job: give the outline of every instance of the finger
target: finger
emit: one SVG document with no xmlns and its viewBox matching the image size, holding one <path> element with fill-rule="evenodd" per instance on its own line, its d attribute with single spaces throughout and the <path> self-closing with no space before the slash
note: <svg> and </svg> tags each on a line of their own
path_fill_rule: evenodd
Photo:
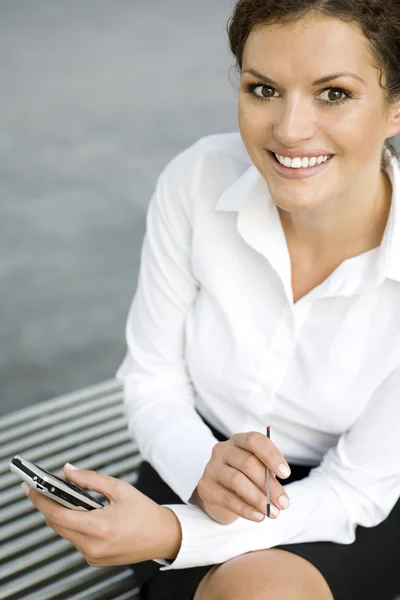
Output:
<svg viewBox="0 0 400 600">
<path fill-rule="evenodd" d="M 68 528 L 63 527 L 55 524 L 48 524 L 51 529 L 57 534 L 65 539 L 73 545 L 77 550 L 83 554 L 84 550 L 85 544 L 87 544 L 88 536 L 78 531 L 74 531 Z"/>
<path fill-rule="evenodd" d="M 98 473 L 94 471 L 78 469 L 67 463 L 64 466 L 64 471 L 68 479 L 79 486 L 85 489 L 89 489 L 100 493 L 107 497 L 110 501 L 115 502 L 119 499 L 120 482 L 117 479 L 104 474 Z"/>
<path fill-rule="evenodd" d="M 267 514 L 267 497 L 265 491 L 262 491 L 242 472 L 225 465 L 226 468 L 221 470 L 220 477 L 216 480 L 224 487 L 231 491 L 244 501 L 243 511 L 240 515 L 247 519 L 251 518 L 255 510 L 259 513 Z M 272 491 L 275 485 L 281 485 L 276 483 L 273 475 L 271 479 L 271 510 L 273 516 L 279 516 L 279 511 L 283 508 L 274 501 L 278 498 L 277 493 L 273 494 Z M 276 511 L 272 508 L 274 504 Z"/>
<path fill-rule="evenodd" d="M 252 507 L 266 514 L 266 495 L 240 470 L 233 468 L 227 464 L 224 464 L 219 471 L 215 481 L 220 484 L 225 488 L 233 492 L 247 504 Z"/>
<path fill-rule="evenodd" d="M 266 475 L 267 471 L 265 466 L 256 455 L 249 452 L 235 445 L 233 448 L 222 457 L 225 463 L 234 469 L 242 472 L 262 491 L 266 491 Z"/>
<path fill-rule="evenodd" d="M 94 523 L 94 513 L 97 511 L 78 511 L 67 508 L 57 502 L 34 490 L 27 484 L 23 484 L 23 488 L 33 505 L 42 513 L 45 518 L 47 524 L 53 529 L 61 527 L 71 532 L 79 532 L 85 535 L 92 535 L 96 533 L 97 529 L 96 523 Z"/>
<path fill-rule="evenodd" d="M 207 489 L 206 494 L 201 494 L 204 501 L 210 504 L 214 504 L 223 508 L 239 516 L 252 521 L 259 522 L 265 519 L 266 511 L 266 500 L 261 510 L 250 505 L 231 490 L 211 479 L 207 479 L 203 484 L 206 483 Z M 280 515 L 277 509 L 273 511 L 271 506 L 271 517 L 275 518 Z"/>
<path fill-rule="evenodd" d="M 231 438 L 234 444 L 243 449 L 253 454 L 278 477 L 285 479 L 290 475 L 290 468 L 283 455 L 269 438 L 259 432 L 251 431 L 253 432 L 240 433 L 236 434 Z"/>
<path fill-rule="evenodd" d="M 250 504 L 259 509 L 266 500 L 267 470 L 264 464 L 259 460 L 257 456 L 246 451 L 241 448 L 235 448 L 236 452 L 231 452 L 226 455 L 226 464 L 245 475 L 256 487 L 254 488 L 246 486 L 240 492 L 236 486 L 233 490 Z M 276 479 L 274 473 L 272 473 L 271 482 L 271 502 L 275 504 L 278 509 L 285 509 L 289 506 L 290 502 L 289 498 L 284 488 Z M 229 474 L 225 473 L 225 480 L 219 482 L 226 485 L 226 478 Z M 234 477 L 233 472 L 229 476 Z"/>
</svg>

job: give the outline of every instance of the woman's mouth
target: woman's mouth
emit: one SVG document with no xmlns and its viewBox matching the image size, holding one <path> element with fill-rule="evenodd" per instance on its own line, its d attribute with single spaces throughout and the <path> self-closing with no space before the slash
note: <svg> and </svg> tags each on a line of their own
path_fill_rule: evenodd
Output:
<svg viewBox="0 0 400 600">
<path fill-rule="evenodd" d="M 274 171 L 283 178 L 296 180 L 309 178 L 314 176 L 327 169 L 331 163 L 335 155 L 327 155 L 323 157 L 314 157 L 314 159 L 309 160 L 307 159 L 297 158 L 290 160 L 281 157 L 282 163 L 285 159 L 285 164 L 281 164 L 276 154 L 268 150 L 266 150 L 270 163 Z"/>
</svg>

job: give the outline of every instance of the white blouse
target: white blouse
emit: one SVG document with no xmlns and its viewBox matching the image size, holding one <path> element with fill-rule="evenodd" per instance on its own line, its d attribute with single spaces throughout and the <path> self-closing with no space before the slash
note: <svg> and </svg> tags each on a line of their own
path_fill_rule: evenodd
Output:
<svg viewBox="0 0 400 600">
<path fill-rule="evenodd" d="M 161 570 L 221 563 L 246 552 L 270 548 L 280 544 L 325 541 L 352 544 L 357 526 L 373 527 L 385 520 L 400 496 L 400 194 L 400 168 L 394 156 L 387 170 L 393 186 L 392 206 L 381 246 L 343 262 L 326 280 L 297 302 L 293 302 L 290 259 L 278 211 L 269 194 L 267 184 L 250 160 L 238 132 L 205 137 L 173 159 L 160 176 L 148 210 L 146 235 L 142 250 L 139 282 L 127 321 L 126 334 L 128 351 L 116 377 L 124 383 L 124 398 L 130 433 L 143 456 L 182 500 L 183 505 L 169 505 L 181 523 L 183 539 L 177 559 Z M 229 438 L 237 432 L 254 431 L 265 433 L 266 424 L 271 425 L 271 438 L 289 463 L 313 466 L 307 478 L 284 485 L 292 505 L 277 518 L 257 523 L 240 518 L 231 525 L 219 525 L 189 500 L 201 477 L 217 441 L 195 410 Z"/>
</svg>

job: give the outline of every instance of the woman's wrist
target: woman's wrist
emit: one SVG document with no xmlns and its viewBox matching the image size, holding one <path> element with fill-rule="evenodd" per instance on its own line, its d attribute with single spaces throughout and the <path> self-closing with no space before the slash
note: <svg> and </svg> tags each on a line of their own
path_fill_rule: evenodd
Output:
<svg viewBox="0 0 400 600">
<path fill-rule="evenodd" d="M 179 520 L 173 511 L 166 507 L 162 507 L 164 514 L 164 521 L 162 541 L 161 540 L 160 551 L 161 555 L 155 558 L 170 560 L 175 560 L 179 552 L 182 541 L 182 529 Z"/>
</svg>

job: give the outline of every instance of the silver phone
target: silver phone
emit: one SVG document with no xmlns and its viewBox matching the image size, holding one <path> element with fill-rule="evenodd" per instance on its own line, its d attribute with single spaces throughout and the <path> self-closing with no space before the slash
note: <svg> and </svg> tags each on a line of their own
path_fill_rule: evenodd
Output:
<svg viewBox="0 0 400 600">
<path fill-rule="evenodd" d="M 60 478 L 36 464 L 31 462 L 16 454 L 12 459 L 10 463 L 10 470 L 18 476 L 35 490 L 70 509 L 84 511 L 98 509 L 104 506 L 100 501 L 95 499 L 83 489 L 68 480 L 64 480 Z"/>
</svg>

